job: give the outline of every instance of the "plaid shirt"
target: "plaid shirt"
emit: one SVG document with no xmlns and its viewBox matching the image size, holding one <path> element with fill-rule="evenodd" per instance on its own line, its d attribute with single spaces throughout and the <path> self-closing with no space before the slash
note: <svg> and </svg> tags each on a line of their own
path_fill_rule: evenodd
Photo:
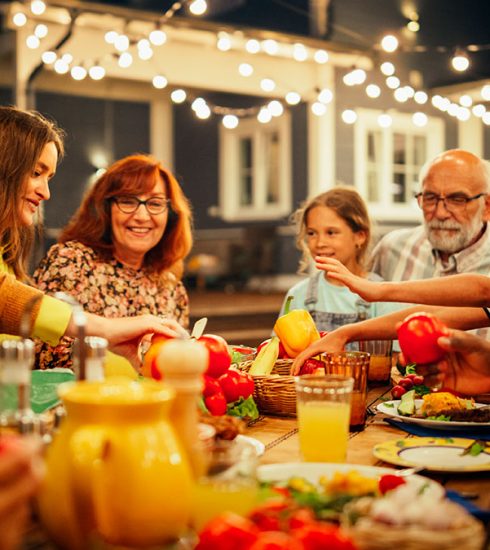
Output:
<svg viewBox="0 0 490 550">
<path fill-rule="evenodd" d="M 373 263 L 371 270 L 381 276 L 384 280 L 389 281 L 416 280 L 472 272 L 490 276 L 490 230 L 486 230 L 480 239 L 470 246 L 450 256 L 446 265 L 443 264 L 437 251 L 433 249 L 426 236 L 425 230 L 422 225 L 414 229 L 403 229 L 390 232 L 381 239 L 373 251 L 372 257 Z"/>
<path fill-rule="evenodd" d="M 450 256 L 447 264 L 443 265 L 438 252 L 434 250 L 428 240 L 423 225 L 413 229 L 403 229 L 390 232 L 381 239 L 373 251 L 372 258 L 373 263 L 371 270 L 387 281 L 417 280 L 472 272 L 490 276 L 490 230 L 487 228 L 479 240 L 470 246 Z M 475 333 L 490 340 L 490 329 L 479 329 Z"/>
</svg>

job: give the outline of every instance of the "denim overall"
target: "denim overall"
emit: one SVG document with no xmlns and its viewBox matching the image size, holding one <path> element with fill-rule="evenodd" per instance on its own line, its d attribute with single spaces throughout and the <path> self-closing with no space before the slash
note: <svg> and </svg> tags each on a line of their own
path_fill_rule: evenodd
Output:
<svg viewBox="0 0 490 550">
<path fill-rule="evenodd" d="M 336 313 L 320 311 L 315 309 L 318 299 L 318 289 L 320 277 L 324 276 L 324 272 L 320 272 L 311 277 L 308 284 L 305 301 L 305 307 L 310 313 L 319 331 L 332 331 L 346 324 L 357 322 L 367 319 L 369 316 L 370 303 L 359 297 L 356 302 L 356 306 L 357 312 L 353 313 Z M 344 347 L 351 351 L 357 351 L 359 347 L 357 342 L 351 342 Z M 376 281 L 378 276 L 370 273 Z M 371 276 L 367 278 L 371 279 Z"/>
</svg>

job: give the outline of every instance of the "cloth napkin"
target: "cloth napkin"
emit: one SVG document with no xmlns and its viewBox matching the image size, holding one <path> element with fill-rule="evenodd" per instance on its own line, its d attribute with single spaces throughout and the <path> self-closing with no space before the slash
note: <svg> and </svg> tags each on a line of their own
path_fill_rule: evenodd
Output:
<svg viewBox="0 0 490 550">
<path fill-rule="evenodd" d="M 384 421 L 393 426 L 413 435 L 425 437 L 457 437 L 490 441 L 490 428 L 487 426 L 482 426 L 479 428 L 473 428 L 463 427 L 459 429 L 450 429 L 452 430 L 439 429 L 432 427 L 428 427 L 417 424 L 408 423 L 391 418 L 384 418 Z"/>
</svg>

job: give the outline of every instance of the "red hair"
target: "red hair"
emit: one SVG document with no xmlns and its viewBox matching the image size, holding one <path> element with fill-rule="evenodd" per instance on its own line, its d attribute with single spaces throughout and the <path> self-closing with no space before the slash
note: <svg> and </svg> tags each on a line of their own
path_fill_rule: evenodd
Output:
<svg viewBox="0 0 490 550">
<path fill-rule="evenodd" d="M 149 155 L 138 154 L 126 157 L 115 162 L 96 182 L 86 194 L 79 208 L 61 234 L 59 242 L 63 243 L 72 240 L 78 241 L 107 256 L 112 256 L 115 247 L 112 240 L 111 209 L 111 198 L 122 195 L 139 195 L 151 191 L 159 177 L 163 181 L 170 204 L 167 225 L 161 240 L 145 254 L 144 266 L 156 272 L 168 270 L 178 273 L 181 269 L 182 262 L 192 248 L 192 216 L 189 203 L 175 177 L 155 158 Z"/>
</svg>

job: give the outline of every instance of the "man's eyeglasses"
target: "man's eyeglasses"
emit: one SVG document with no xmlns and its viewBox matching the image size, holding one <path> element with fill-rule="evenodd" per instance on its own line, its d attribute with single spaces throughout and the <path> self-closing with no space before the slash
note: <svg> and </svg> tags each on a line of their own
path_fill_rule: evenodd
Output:
<svg viewBox="0 0 490 550">
<path fill-rule="evenodd" d="M 459 213 L 465 210 L 468 203 L 488 194 L 485 193 L 480 193 L 474 196 L 469 197 L 462 193 L 457 193 L 451 194 L 445 197 L 436 194 L 434 193 L 422 192 L 415 195 L 416 198 L 420 207 L 424 212 L 429 213 L 435 211 L 437 208 L 439 201 L 442 201 L 447 211 L 451 213 Z"/>
<path fill-rule="evenodd" d="M 154 197 L 146 200 L 142 200 L 135 196 L 119 196 L 112 199 L 122 213 L 129 214 L 134 213 L 142 205 L 144 205 L 150 215 L 155 215 L 163 213 L 168 209 L 170 200 L 166 199 Z"/>
</svg>

